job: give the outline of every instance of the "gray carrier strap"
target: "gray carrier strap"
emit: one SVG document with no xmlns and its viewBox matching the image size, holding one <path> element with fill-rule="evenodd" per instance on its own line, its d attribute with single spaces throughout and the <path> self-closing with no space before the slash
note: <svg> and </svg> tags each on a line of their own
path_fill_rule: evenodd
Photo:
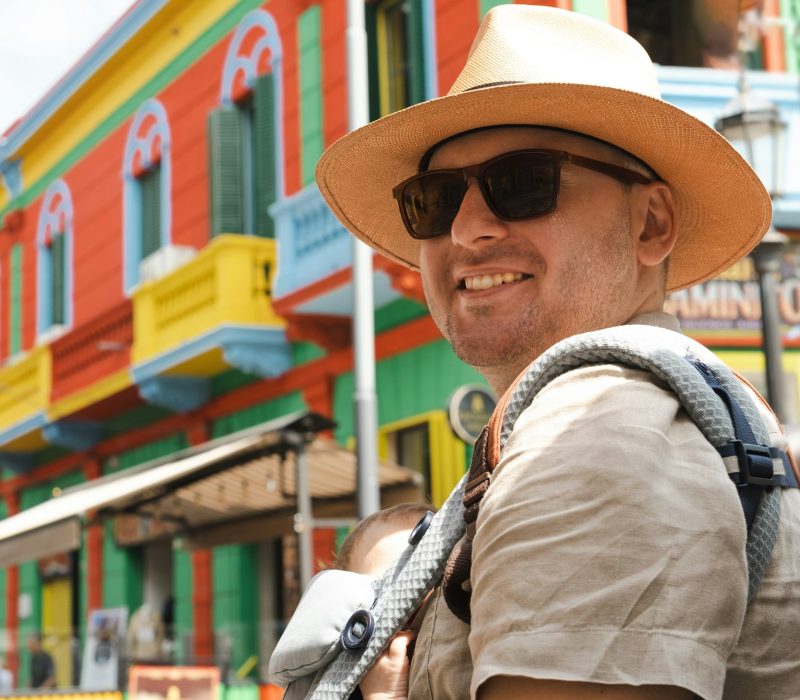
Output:
<svg viewBox="0 0 800 700">
<path fill-rule="evenodd" d="M 715 378 L 741 409 L 759 444 L 769 446 L 771 442 L 769 434 L 755 405 L 734 373 L 704 346 L 681 334 L 654 326 L 628 325 L 574 336 L 553 346 L 534 362 L 519 381 L 504 414 L 500 443 L 501 451 L 519 416 L 541 390 L 554 379 L 571 369 L 587 365 L 616 364 L 646 370 L 669 386 L 679 399 L 683 407 L 709 442 L 718 449 L 736 441 L 736 432 L 728 409 L 722 399 L 713 392 L 692 361 L 698 361 L 713 372 Z M 780 519 L 780 489 L 763 489 L 746 546 L 748 570 L 748 601 L 754 595 L 771 558 Z"/>
<path fill-rule="evenodd" d="M 728 409 L 691 362 L 698 361 L 711 370 L 719 383 L 740 407 L 751 427 L 756 441 L 762 445 L 770 445 L 770 438 L 756 407 L 735 375 L 705 347 L 677 333 L 651 326 L 628 325 L 575 336 L 558 343 L 536 360 L 517 384 L 506 408 L 500 438 L 501 450 L 521 413 L 549 382 L 571 369 L 594 364 L 618 364 L 649 371 L 673 390 L 688 414 L 711 444 L 718 448 L 735 442 L 736 434 Z M 428 530 L 416 546 L 410 548 L 381 579 L 371 613 L 374 620 L 374 630 L 362 650 L 349 651 L 343 648 L 328 668 L 319 673 L 307 698 L 332 700 L 349 697 L 374 661 L 423 600 L 427 592 L 439 582 L 449 554 L 464 532 L 463 507 L 462 502 L 466 474 L 433 520 Z M 764 489 L 747 543 L 747 557 L 749 577 L 748 596 L 752 597 L 770 560 L 780 516 L 780 489 Z M 730 473 L 736 466 L 728 466 Z"/>
<path fill-rule="evenodd" d="M 349 697 L 363 676 L 397 631 L 401 629 L 440 579 L 450 551 L 463 534 L 465 527 L 462 514 L 464 476 L 440 510 L 435 514 L 423 536 L 416 545 L 411 545 L 392 568 L 385 573 L 379 583 L 376 599 L 370 611 L 374 622 L 372 634 L 363 650 L 342 650 L 337 657 L 318 678 L 308 698 L 332 700 Z"/>
</svg>

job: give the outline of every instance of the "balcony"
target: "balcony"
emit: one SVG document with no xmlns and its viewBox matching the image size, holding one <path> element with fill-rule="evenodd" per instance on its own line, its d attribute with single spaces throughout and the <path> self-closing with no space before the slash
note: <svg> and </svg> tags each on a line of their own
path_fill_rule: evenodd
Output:
<svg viewBox="0 0 800 700">
<path fill-rule="evenodd" d="M 353 238 L 329 210 L 316 185 L 312 183 L 299 192 L 273 205 L 270 210 L 275 220 L 278 249 L 278 272 L 273 296 L 275 308 L 284 316 L 291 317 L 298 315 L 352 316 L 352 280 Z M 375 253 L 373 257 L 375 306 L 378 308 L 404 295 L 417 297 L 421 295 L 415 274 Z"/>
<path fill-rule="evenodd" d="M 4 366 L 0 371 L 0 446 L 2 453 L 0 460 L 2 466 L 23 471 L 27 455 L 46 445 L 41 429 L 46 422 L 45 413 L 49 403 L 51 384 L 51 357 L 50 348 L 46 346 L 38 346 L 15 363 Z"/>
<path fill-rule="evenodd" d="M 133 294 L 134 339 L 132 353 L 132 374 L 141 394 L 147 400 L 180 411 L 192 410 L 207 398 L 207 378 L 232 367 L 263 377 L 277 376 L 290 367 L 290 354 L 284 331 L 284 321 L 273 311 L 270 298 L 275 268 L 275 244 L 274 240 L 231 234 L 217 236 L 194 258 L 165 277 L 141 285 Z"/>
<path fill-rule="evenodd" d="M 49 411 L 50 418 L 60 418 L 74 413 L 110 397 L 130 386 L 132 382 L 129 371 L 133 335 L 132 304 L 130 300 L 125 300 L 90 321 L 79 326 L 51 343 L 52 361 L 52 404 Z"/>
</svg>

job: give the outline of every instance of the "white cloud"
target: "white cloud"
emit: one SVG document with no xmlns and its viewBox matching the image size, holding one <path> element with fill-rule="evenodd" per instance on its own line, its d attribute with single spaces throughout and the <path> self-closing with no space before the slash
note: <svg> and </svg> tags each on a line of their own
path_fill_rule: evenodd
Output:
<svg viewBox="0 0 800 700">
<path fill-rule="evenodd" d="M 13 122 L 24 115 L 80 58 L 109 27 L 133 4 L 136 0 L 0 0 L 0 134 L 4 133 Z"/>
</svg>

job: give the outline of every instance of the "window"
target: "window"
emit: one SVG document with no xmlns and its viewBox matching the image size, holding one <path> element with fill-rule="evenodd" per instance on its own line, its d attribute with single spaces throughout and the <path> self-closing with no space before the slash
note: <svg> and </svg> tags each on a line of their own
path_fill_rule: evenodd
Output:
<svg viewBox="0 0 800 700">
<path fill-rule="evenodd" d="M 171 182 L 170 133 L 165 108 L 156 100 L 146 100 L 134 117 L 126 142 L 123 165 L 124 185 L 124 282 L 127 293 L 141 281 L 141 262 L 171 242 L 171 203 L 170 198 Z"/>
<path fill-rule="evenodd" d="M 70 191 L 65 181 L 58 180 L 49 187 L 44 195 L 37 228 L 37 332 L 40 338 L 47 337 L 49 333 L 71 326 L 72 304 L 72 271 L 73 209 Z"/>
<path fill-rule="evenodd" d="M 422 0 L 383 0 L 373 5 L 367 5 L 368 46 L 370 54 L 370 115 L 373 119 L 388 114 L 425 99 L 424 47 L 423 37 Z"/>
<path fill-rule="evenodd" d="M 379 449 L 380 457 L 399 464 L 420 474 L 423 480 L 423 492 L 425 497 L 437 506 L 442 504 L 466 469 L 466 444 L 454 434 L 444 411 L 433 411 L 382 426 L 379 430 Z"/>
<path fill-rule="evenodd" d="M 208 131 L 211 202 L 211 234 L 238 233 L 274 237 L 274 226 L 269 209 L 282 191 L 281 172 L 279 106 L 282 92 L 280 71 L 281 59 L 281 46 L 274 20 L 264 10 L 255 10 L 242 20 L 230 46 L 226 59 L 223 78 L 222 106 L 209 115 Z"/>
<path fill-rule="evenodd" d="M 726 5 L 708 0 L 627 0 L 626 7 L 629 33 L 644 46 L 654 63 L 677 66 L 735 68 L 737 64 L 737 3 Z"/>
</svg>

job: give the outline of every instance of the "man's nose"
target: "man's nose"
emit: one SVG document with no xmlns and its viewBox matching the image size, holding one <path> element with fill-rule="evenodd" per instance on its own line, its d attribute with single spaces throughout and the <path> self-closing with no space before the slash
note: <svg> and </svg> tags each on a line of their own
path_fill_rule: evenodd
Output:
<svg viewBox="0 0 800 700">
<path fill-rule="evenodd" d="M 505 222 L 497 218 L 488 206 L 477 182 L 471 179 L 457 214 L 451 226 L 451 240 L 456 245 L 472 249 L 477 249 L 504 239 L 508 236 L 508 230 Z"/>
</svg>

